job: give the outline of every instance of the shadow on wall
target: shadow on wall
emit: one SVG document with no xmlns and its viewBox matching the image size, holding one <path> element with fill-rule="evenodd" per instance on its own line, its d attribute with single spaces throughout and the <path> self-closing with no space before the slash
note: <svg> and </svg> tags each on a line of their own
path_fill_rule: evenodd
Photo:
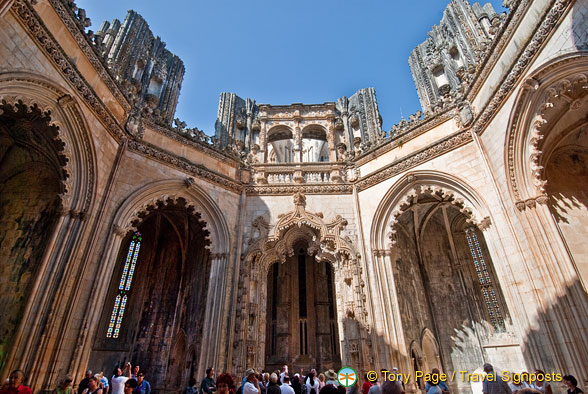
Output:
<svg viewBox="0 0 588 394">
<path fill-rule="evenodd" d="M 534 328 L 523 335 L 523 352 L 528 364 L 527 366 L 531 372 L 536 369 L 540 369 L 546 372 L 555 372 L 563 375 L 570 374 L 576 377 L 582 390 L 586 391 L 588 387 L 588 341 L 586 328 L 588 324 L 588 297 L 580 282 L 576 280 L 565 288 L 565 292 L 554 300 L 546 301 L 546 309 L 538 314 L 533 324 Z M 561 383 L 556 383 L 554 389 L 564 393 L 565 386 Z M 557 333 L 559 330 L 559 335 L 555 336 L 546 335 L 546 333 Z M 567 328 L 561 331 L 562 326 Z M 584 327 L 583 330 L 576 327 Z"/>
</svg>

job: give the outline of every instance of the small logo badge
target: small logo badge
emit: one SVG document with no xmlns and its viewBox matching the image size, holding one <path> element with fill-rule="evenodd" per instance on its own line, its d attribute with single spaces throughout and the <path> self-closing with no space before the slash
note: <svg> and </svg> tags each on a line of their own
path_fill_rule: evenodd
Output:
<svg viewBox="0 0 588 394">
<path fill-rule="evenodd" d="M 338 372 L 337 376 L 338 382 L 342 385 L 340 386 L 349 387 L 353 385 L 354 385 L 357 380 L 357 374 L 352 368 L 348 367 L 344 367 Z"/>
</svg>

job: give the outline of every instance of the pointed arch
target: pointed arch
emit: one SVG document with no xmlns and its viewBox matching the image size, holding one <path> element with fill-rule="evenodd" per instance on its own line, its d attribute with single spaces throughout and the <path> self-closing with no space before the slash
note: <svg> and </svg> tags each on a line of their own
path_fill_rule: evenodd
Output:
<svg viewBox="0 0 588 394">
<path fill-rule="evenodd" d="M 454 175 L 438 171 L 413 171 L 400 178 L 388 191 L 382 199 L 374 215 L 370 236 L 370 242 L 373 250 L 387 250 L 394 242 L 394 238 L 396 219 L 411 206 L 414 197 L 421 193 L 433 195 L 450 203 L 466 216 L 471 223 L 484 228 L 490 224 L 491 216 L 488 206 L 481 194 Z"/>
<path fill-rule="evenodd" d="M 509 120 L 505 144 L 505 160 L 509 191 L 519 211 L 525 209 L 525 201 L 542 197 L 538 202 L 546 202 L 545 179 L 544 167 L 551 150 L 558 143 L 550 138 L 550 131 L 565 112 L 577 110 L 584 106 L 588 92 L 588 52 L 584 51 L 555 58 L 538 69 L 525 79 L 517 95 Z"/>
<path fill-rule="evenodd" d="M 79 212 L 88 212 L 94 200 L 96 184 L 96 160 L 95 147 L 89 136 L 89 127 L 80 107 L 76 100 L 69 94 L 67 89 L 41 75 L 21 71 L 15 72 L 11 71 L 0 73 L 0 102 L 12 105 L 20 104 L 31 108 L 36 107 L 43 113 L 47 113 L 51 119 L 51 125 L 57 127 L 59 140 L 64 144 L 62 153 L 66 159 L 65 170 L 68 176 L 65 182 L 65 190 L 61 197 L 64 209 Z"/>
<path fill-rule="evenodd" d="M 155 206 L 159 202 L 165 204 L 169 201 L 175 201 L 180 198 L 184 199 L 189 207 L 191 207 L 201 215 L 202 219 L 206 224 L 206 228 L 210 233 L 210 251 L 214 254 L 224 254 L 229 252 L 230 244 L 230 235 L 225 217 L 215 201 L 204 191 L 190 181 L 179 179 L 173 180 L 156 181 L 146 185 L 132 193 L 119 207 L 113 221 L 113 225 L 116 232 L 123 235 L 136 229 L 136 224 L 139 220 L 141 214 L 151 206 Z"/>
</svg>

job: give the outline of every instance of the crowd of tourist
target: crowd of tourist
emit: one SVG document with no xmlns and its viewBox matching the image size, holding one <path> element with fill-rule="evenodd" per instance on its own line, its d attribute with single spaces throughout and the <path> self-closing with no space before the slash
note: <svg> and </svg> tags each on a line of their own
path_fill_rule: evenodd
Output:
<svg viewBox="0 0 588 394">
<path fill-rule="evenodd" d="M 336 372 L 331 369 L 322 373 L 312 369 L 305 375 L 303 371 L 292 374 L 288 371 L 288 366 L 284 365 L 281 370 L 270 372 L 248 369 L 240 381 L 229 373 L 221 373 L 215 380 L 215 370 L 211 368 L 206 369 L 206 375 L 198 388 L 196 379 L 190 378 L 187 386 L 182 394 L 394 394 L 405 394 L 405 383 L 389 377 L 398 376 L 399 372 L 397 368 L 392 369 L 388 379 L 376 378 L 368 379 L 367 374 L 363 383 L 357 378 L 352 386 L 346 387 L 339 384 Z M 151 394 L 151 387 L 139 365 L 133 366 L 127 362 L 123 369 L 116 367 L 110 380 L 101 372 L 94 374 L 89 369 L 74 390 L 72 375 L 65 375 L 51 394 Z M 483 369 L 485 373 L 482 385 L 482 393 L 473 394 L 554 394 L 550 382 L 544 379 L 529 379 L 529 376 L 546 376 L 542 370 L 536 370 L 534 374 L 522 373 L 508 382 L 498 376 L 491 364 L 484 364 Z M 427 382 L 418 382 L 418 389 L 426 394 L 451 394 L 448 382 L 440 378 L 440 370 L 433 369 Z M 24 384 L 25 376 L 21 370 L 11 372 L 8 380 L 0 389 L 0 394 L 32 394 L 31 389 Z M 575 377 L 571 375 L 565 375 L 562 379 L 567 388 L 567 394 L 583 394 Z"/>
</svg>

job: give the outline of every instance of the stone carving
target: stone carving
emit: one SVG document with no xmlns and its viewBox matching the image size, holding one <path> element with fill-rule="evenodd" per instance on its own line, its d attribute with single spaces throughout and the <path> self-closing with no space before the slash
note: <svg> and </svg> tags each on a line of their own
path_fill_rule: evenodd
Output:
<svg viewBox="0 0 588 394">
<path fill-rule="evenodd" d="M 240 193 L 243 188 L 241 184 L 223 175 L 214 172 L 201 165 L 192 164 L 185 159 L 183 159 L 147 145 L 141 143 L 137 141 L 129 141 L 127 148 L 140 154 L 148 156 L 166 164 L 173 166 L 200 178 L 209 180 L 224 188 L 237 193 Z"/>
<path fill-rule="evenodd" d="M 474 131 L 481 134 L 490 120 L 494 115 L 506 97 L 511 91 L 522 74 L 526 69 L 545 40 L 551 32 L 553 28 L 564 13 L 570 0 L 557 0 L 551 8 L 532 38 L 528 43 L 520 57 L 488 104 L 477 118 L 473 126 Z"/>
<path fill-rule="evenodd" d="M 49 58 L 51 58 L 65 77 L 79 93 L 80 95 L 94 111 L 104 124 L 106 128 L 117 140 L 123 137 L 124 133 L 112 115 L 78 71 L 76 67 L 69 58 L 55 41 L 52 36 L 40 22 L 36 13 L 22 0 L 17 0 L 14 4 L 13 8 L 24 26 L 28 29 L 32 36 L 37 42 L 39 47 L 43 49 Z"/>
<path fill-rule="evenodd" d="M 495 35 L 503 20 L 494 10 L 490 2 L 482 6 L 477 3 L 472 6 L 465 0 L 457 0 L 451 2 L 446 8 L 439 26 L 434 26 L 426 41 L 416 47 L 410 55 L 409 63 L 421 105 L 425 113 L 434 112 L 445 106 L 446 96 L 463 88 L 462 83 L 469 83 L 478 69 L 483 56 L 489 48 L 488 43 Z"/>
<path fill-rule="evenodd" d="M 127 81 L 139 86 L 138 92 L 132 93 L 140 100 L 136 105 L 144 101 L 150 109 L 149 114 L 155 123 L 170 125 L 176 108 L 184 73 L 184 66 L 182 61 L 165 48 L 165 43 L 158 37 L 154 37 L 145 20 L 134 11 L 129 11 L 122 24 L 116 19 L 112 22 L 104 22 L 99 30 L 95 33 L 100 44 L 101 54 L 108 66 L 120 81 Z"/>
<path fill-rule="evenodd" d="M 471 141 L 473 136 L 467 131 L 461 131 L 453 135 L 440 141 L 432 147 L 424 149 L 387 166 L 375 173 L 361 179 L 357 183 L 358 189 L 364 190 L 389 178 L 408 169 L 412 168 L 423 162 L 427 161 L 442 154 L 454 149 Z"/>
</svg>

